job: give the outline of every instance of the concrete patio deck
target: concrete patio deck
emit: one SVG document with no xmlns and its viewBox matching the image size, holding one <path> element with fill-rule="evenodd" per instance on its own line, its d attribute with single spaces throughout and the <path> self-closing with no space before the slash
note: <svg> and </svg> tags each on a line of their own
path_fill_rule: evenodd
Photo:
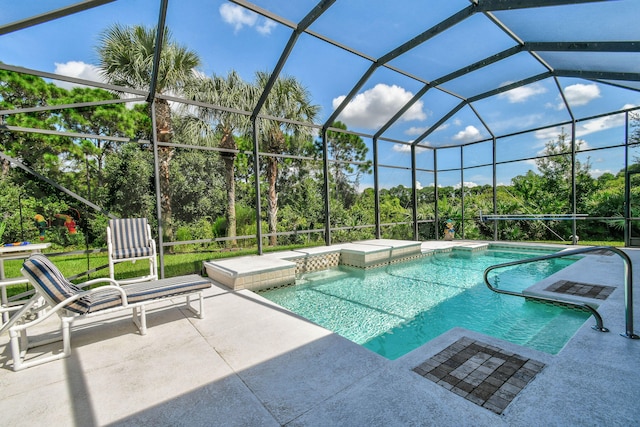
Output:
<svg viewBox="0 0 640 427">
<path fill-rule="evenodd" d="M 7 333 L 0 337 L 0 383 L 3 389 L 0 410 L 3 426 L 105 426 L 146 425 L 161 426 L 398 426 L 415 425 L 456 426 L 625 426 L 640 425 L 640 368 L 640 341 L 620 337 L 625 330 L 623 264 L 620 257 L 590 255 L 589 268 L 567 268 L 561 273 L 572 280 L 617 287 L 598 309 L 611 333 L 593 331 L 591 317 L 558 355 L 546 354 L 462 329 L 454 329 L 399 359 L 392 362 L 283 309 L 248 290 L 232 291 L 216 283 L 205 295 L 205 318 L 200 320 L 183 308 L 155 305 L 148 313 L 148 334 L 140 337 L 130 318 L 121 314 L 89 327 L 77 321 L 72 332 L 72 357 L 17 372 L 12 372 Z M 545 367 L 514 399 L 500 415 L 475 404 L 416 373 L 413 369 L 463 336 L 545 363 Z M 636 270 L 640 272 L 640 250 L 626 249 Z M 638 273 L 633 286 L 638 286 Z"/>
</svg>

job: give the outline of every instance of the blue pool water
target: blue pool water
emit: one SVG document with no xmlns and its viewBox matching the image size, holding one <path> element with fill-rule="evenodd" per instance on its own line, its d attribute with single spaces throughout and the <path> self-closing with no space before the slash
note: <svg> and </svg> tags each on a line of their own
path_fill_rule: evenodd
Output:
<svg viewBox="0 0 640 427">
<path fill-rule="evenodd" d="M 586 313 L 525 300 L 524 298 L 493 293 L 483 283 L 483 271 L 490 265 L 541 255 L 540 251 L 533 253 L 502 250 L 488 250 L 477 254 L 458 252 L 439 254 L 410 262 L 397 264 L 365 271 L 343 267 L 305 275 L 293 286 L 261 292 L 262 296 L 346 338 L 390 359 L 396 359 L 454 327 L 462 327 L 553 354 L 557 353 L 590 315 Z M 522 290 L 573 263 L 575 259 L 554 259 L 496 271 L 501 289 Z"/>
</svg>

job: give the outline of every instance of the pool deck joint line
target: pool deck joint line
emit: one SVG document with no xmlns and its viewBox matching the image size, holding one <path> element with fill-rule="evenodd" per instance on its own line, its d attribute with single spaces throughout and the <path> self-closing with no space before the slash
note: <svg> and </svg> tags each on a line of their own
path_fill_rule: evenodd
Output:
<svg viewBox="0 0 640 427">
<path fill-rule="evenodd" d="M 517 395 L 545 366 L 542 362 L 536 361 L 469 338 L 463 337 L 413 369 L 413 371 L 464 398 L 497 414 L 501 414 Z"/>
</svg>

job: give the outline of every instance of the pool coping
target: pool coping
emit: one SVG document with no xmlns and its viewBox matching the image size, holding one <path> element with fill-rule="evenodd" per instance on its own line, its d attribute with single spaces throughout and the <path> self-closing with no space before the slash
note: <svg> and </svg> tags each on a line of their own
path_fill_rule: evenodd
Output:
<svg viewBox="0 0 640 427">
<path fill-rule="evenodd" d="M 587 254 L 577 256 L 577 261 L 569 265 L 558 272 L 542 280 L 523 290 L 523 295 L 535 297 L 537 296 L 565 301 L 577 304 L 588 304 L 598 309 L 601 304 L 605 303 L 609 296 L 619 288 L 622 293 L 624 290 L 622 284 L 613 284 L 607 277 L 581 274 L 582 272 L 591 270 L 594 265 L 602 264 L 601 268 L 606 270 L 606 265 L 610 264 L 610 261 L 616 262 L 622 260 L 617 257 L 610 258 L 606 255 L 585 253 Z M 587 285 L 602 286 L 613 289 L 605 299 L 592 298 L 583 296 L 557 292 L 552 287 L 561 281 L 565 281 Z"/>
<path fill-rule="evenodd" d="M 203 268 L 208 277 L 234 290 L 249 289 L 255 291 L 294 284 L 296 275 L 306 272 L 318 271 L 340 265 L 365 269 L 374 268 L 393 262 L 399 262 L 423 256 L 422 242 L 416 241 L 382 239 L 340 244 L 333 246 L 324 246 L 269 253 L 267 254 L 207 261 L 203 261 Z"/>
<path fill-rule="evenodd" d="M 461 240 L 445 241 L 418 241 L 383 239 L 374 239 L 333 245 L 298 249 L 232 258 L 203 261 L 203 270 L 208 277 L 234 290 L 248 289 L 256 291 L 294 284 L 296 275 L 341 266 L 365 269 L 371 269 L 441 253 L 456 251 L 466 252 L 472 254 L 489 249 L 512 248 L 526 248 L 533 251 L 566 248 L 566 246 L 547 244 L 516 244 Z"/>
</svg>

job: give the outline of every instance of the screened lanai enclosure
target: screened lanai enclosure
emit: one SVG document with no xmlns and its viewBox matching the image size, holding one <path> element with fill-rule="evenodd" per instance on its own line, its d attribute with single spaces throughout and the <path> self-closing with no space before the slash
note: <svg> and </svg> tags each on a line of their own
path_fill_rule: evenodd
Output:
<svg viewBox="0 0 640 427">
<path fill-rule="evenodd" d="M 375 238 L 418 240 L 442 239 L 447 226 L 455 229 L 455 239 L 538 241 L 565 243 L 614 242 L 628 246 L 640 245 L 640 62 L 640 3 L 635 0 L 590 1 L 568 0 L 341 0 L 171 1 L 166 0 L 0 1 L 0 132 L 2 236 L 3 243 L 47 239 L 58 252 L 95 251 L 105 245 L 104 230 L 109 217 L 146 217 L 152 223 L 162 261 L 168 253 L 247 250 L 260 254 L 273 248 L 322 245 Z M 71 217 L 78 230 L 64 226 Z M 45 222 L 39 229 L 37 215 Z"/>
</svg>

